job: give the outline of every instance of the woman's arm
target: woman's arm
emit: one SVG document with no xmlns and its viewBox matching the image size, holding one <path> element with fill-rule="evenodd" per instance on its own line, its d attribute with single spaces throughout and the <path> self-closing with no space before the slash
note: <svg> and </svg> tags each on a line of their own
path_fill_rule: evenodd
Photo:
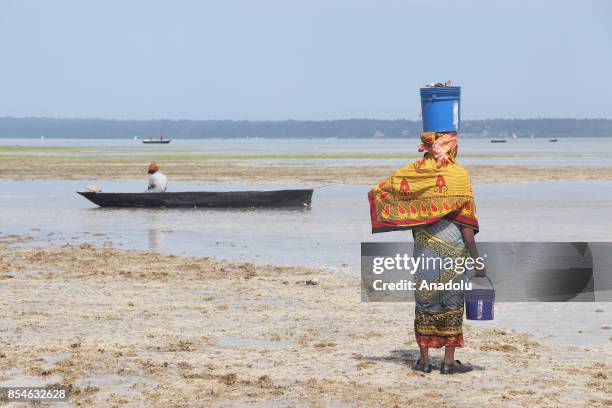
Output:
<svg viewBox="0 0 612 408">
<path fill-rule="evenodd" d="M 463 240 L 466 245 L 468 249 L 469 255 L 474 259 L 479 257 L 477 246 L 476 246 L 474 230 L 472 228 L 465 226 L 461 226 L 461 231 Z M 475 275 L 479 277 L 486 276 L 486 269 L 484 266 L 481 268 L 475 268 Z"/>
</svg>

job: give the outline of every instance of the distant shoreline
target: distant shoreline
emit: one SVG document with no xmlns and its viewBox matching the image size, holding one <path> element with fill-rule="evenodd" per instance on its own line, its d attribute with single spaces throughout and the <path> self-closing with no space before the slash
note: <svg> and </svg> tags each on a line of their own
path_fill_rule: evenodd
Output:
<svg viewBox="0 0 612 408">
<path fill-rule="evenodd" d="M 332 136 L 328 137 L 304 136 L 278 137 L 255 137 L 243 136 L 227 137 L 219 136 L 199 137 L 193 136 L 170 138 L 167 139 L 180 140 L 317 140 L 344 140 L 348 141 L 353 140 L 397 140 L 416 139 L 419 137 L 419 133 L 409 135 L 393 137 L 355 137 L 351 136 L 341 137 Z M 486 136 L 462 133 L 459 136 L 464 139 L 481 140 L 497 139 L 518 140 L 547 140 L 555 138 L 559 139 L 594 138 L 603 139 L 612 138 L 612 134 L 599 136 L 587 135 L 554 136 L 546 135 L 537 135 L 533 137 L 519 136 L 516 138 L 492 135 Z M 136 143 L 151 137 L 146 137 L 138 138 L 124 136 L 110 137 L 88 137 L 76 136 L 72 137 L 62 136 L 55 137 L 25 136 L 21 136 L 17 137 L 0 135 L 0 141 L 5 140 L 87 140 L 134 140 Z"/>
<path fill-rule="evenodd" d="M 270 139 L 289 138 L 405 138 L 418 135 L 422 131 L 421 120 L 396 119 L 392 120 L 368 119 L 305 120 L 259 121 L 237 120 L 137 120 L 46 118 L 30 117 L 26 118 L 0 117 L 0 138 L 63 138 L 108 139 L 145 138 L 156 137 L 163 133 L 168 138 L 193 139 L 206 138 L 266 138 Z M 537 118 L 539 119 L 503 119 L 463 120 L 461 132 L 465 137 L 500 138 L 521 138 L 540 137 L 553 138 L 576 137 L 612 137 L 612 119 Z"/>
</svg>

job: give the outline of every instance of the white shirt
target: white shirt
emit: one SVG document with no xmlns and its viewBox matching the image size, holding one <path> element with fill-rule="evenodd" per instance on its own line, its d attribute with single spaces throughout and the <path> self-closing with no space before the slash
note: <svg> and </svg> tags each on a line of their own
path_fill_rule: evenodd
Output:
<svg viewBox="0 0 612 408">
<path fill-rule="evenodd" d="M 167 187 L 167 180 L 166 176 L 159 171 L 158 171 L 150 175 L 148 188 L 148 192 L 165 192 Z"/>
</svg>

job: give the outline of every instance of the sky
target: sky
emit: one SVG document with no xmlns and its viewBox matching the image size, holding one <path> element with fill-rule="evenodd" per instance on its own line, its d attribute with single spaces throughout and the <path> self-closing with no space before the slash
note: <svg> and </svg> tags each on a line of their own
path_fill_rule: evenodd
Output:
<svg viewBox="0 0 612 408">
<path fill-rule="evenodd" d="M 605 0 L 506 0 L 424 0 L 420 1 L 360 0 L 225 0 L 221 1 L 93 0 L 0 0 L 0 116 L 76 117 L 87 118 L 142 119 L 322 120 L 347 118 L 418 119 L 420 111 L 419 87 L 428 82 L 451 80 L 462 88 L 462 119 L 555 117 L 612 118 L 612 2 Z"/>
</svg>

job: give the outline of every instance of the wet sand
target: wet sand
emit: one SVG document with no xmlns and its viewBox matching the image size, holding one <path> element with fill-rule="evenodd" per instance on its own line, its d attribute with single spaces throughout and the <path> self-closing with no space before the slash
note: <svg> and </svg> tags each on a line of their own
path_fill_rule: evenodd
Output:
<svg viewBox="0 0 612 408">
<path fill-rule="evenodd" d="M 176 157 L 160 158 L 155 159 L 170 180 L 208 182 L 251 182 L 276 183 L 359 184 L 372 185 L 391 174 L 398 166 L 325 165 L 293 165 L 290 160 L 276 160 L 264 163 L 256 160 L 208 159 L 198 159 L 192 156 L 187 158 Z M 130 180 L 146 178 L 145 170 L 148 164 L 154 158 L 140 157 L 125 158 L 97 156 L 93 157 L 81 156 L 0 156 L 0 179 L 9 180 L 43 180 L 47 179 L 64 180 Z M 467 167 L 475 184 L 486 183 L 500 183 L 550 181 L 612 180 L 612 167 L 559 167 L 492 165 L 475 165 Z M 407 158 L 406 163 L 414 161 Z"/>
<path fill-rule="evenodd" d="M 6 237 L 0 245 L 0 304 L 4 315 L 0 325 L 0 384 L 62 384 L 72 388 L 71 402 L 85 405 L 202 406 L 486 406 L 604 406 L 612 404 L 612 351 L 606 345 L 588 350 L 574 346 L 553 348 L 526 333 L 489 328 L 483 323 L 465 323 L 466 346 L 456 357 L 480 367 L 470 374 L 442 377 L 439 373 L 417 374 L 407 367 L 418 353 L 412 335 L 413 304 L 361 304 L 358 278 L 324 270 L 222 262 L 209 258 L 192 258 L 85 245 L 41 248 L 15 248 L 21 237 Z M 439 364 L 441 352 L 433 352 L 435 365 Z"/>
</svg>

